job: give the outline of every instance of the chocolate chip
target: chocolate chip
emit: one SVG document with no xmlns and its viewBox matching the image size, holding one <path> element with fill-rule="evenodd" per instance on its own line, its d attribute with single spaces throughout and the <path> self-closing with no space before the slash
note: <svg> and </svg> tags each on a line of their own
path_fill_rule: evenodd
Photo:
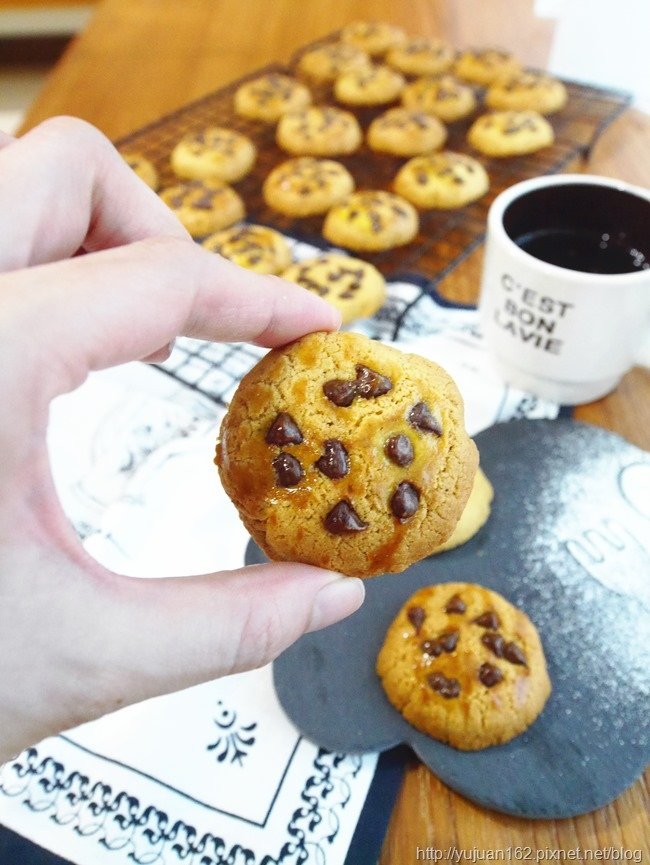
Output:
<svg viewBox="0 0 650 865">
<path fill-rule="evenodd" d="M 459 633 L 456 631 L 450 631 L 442 634 L 436 639 L 444 652 L 450 653 L 454 651 L 457 645 L 459 637 Z"/>
<path fill-rule="evenodd" d="M 493 632 L 483 633 L 480 641 L 498 658 L 504 658 L 504 651 L 505 641 L 501 635 Z"/>
<path fill-rule="evenodd" d="M 500 624 L 499 616 L 493 611 L 486 611 L 474 619 L 473 622 L 485 628 L 493 630 L 497 630 Z"/>
<path fill-rule="evenodd" d="M 405 481 L 399 484 L 390 501 L 390 508 L 395 517 L 401 522 L 405 522 L 415 514 L 418 508 L 420 494 L 416 487 Z"/>
<path fill-rule="evenodd" d="M 458 680 L 453 678 L 448 678 L 438 671 L 428 676 L 427 681 L 431 688 L 445 698 L 449 699 L 458 697 L 460 693 L 460 684 Z"/>
<path fill-rule="evenodd" d="M 384 449 L 386 455 L 392 462 L 401 467 L 409 465 L 414 460 L 414 451 L 413 446 L 407 435 L 400 434 L 390 437 L 387 441 Z"/>
<path fill-rule="evenodd" d="M 408 607 L 407 613 L 407 617 L 418 633 L 426 617 L 426 612 L 422 607 L 416 606 Z"/>
<path fill-rule="evenodd" d="M 337 406 L 342 407 L 347 407 L 351 405 L 357 393 L 356 381 L 346 381 L 339 379 L 327 381 L 323 386 L 323 391 L 326 397 Z"/>
<path fill-rule="evenodd" d="M 324 441 L 324 454 L 314 463 L 321 473 L 332 479 L 339 479 L 345 476 L 349 471 L 349 460 L 347 451 L 343 444 L 338 440 L 334 439 Z"/>
<path fill-rule="evenodd" d="M 282 446 L 290 444 L 299 444 L 304 440 L 299 428 L 289 413 L 281 412 L 277 416 L 267 432 L 265 439 L 266 443 Z"/>
<path fill-rule="evenodd" d="M 325 518 L 324 523 L 326 529 L 333 534 L 344 534 L 362 531 L 368 527 L 368 524 L 362 521 L 348 500 L 340 500 L 329 512 Z"/>
<path fill-rule="evenodd" d="M 503 657 L 511 663 L 518 664 L 526 666 L 527 664 L 526 658 L 524 653 L 520 646 L 513 642 L 507 642 L 503 648 Z"/>
<path fill-rule="evenodd" d="M 369 368 L 361 365 L 356 365 L 356 387 L 357 395 L 366 399 L 375 398 L 389 392 L 392 388 L 392 383 L 388 378 Z"/>
<path fill-rule="evenodd" d="M 486 662 L 481 665 L 478 675 L 480 680 L 486 687 L 491 688 L 503 680 L 503 674 L 498 668 L 491 664 Z"/>
<path fill-rule="evenodd" d="M 293 487 L 299 484 L 304 475 L 302 467 L 299 461 L 293 455 L 282 452 L 273 460 L 272 464 L 276 474 L 277 484 L 282 487 Z"/>
<path fill-rule="evenodd" d="M 425 640 L 421 645 L 421 650 L 426 654 L 432 657 L 438 657 L 442 652 L 442 647 L 437 639 L 430 640 Z"/>
<path fill-rule="evenodd" d="M 458 594 L 456 594 L 450 598 L 445 607 L 445 612 L 449 614 L 461 614 L 465 613 L 466 609 L 466 605 L 465 603 Z"/>
<path fill-rule="evenodd" d="M 408 421 L 414 428 L 424 432 L 432 432 L 438 435 L 442 435 L 442 426 L 440 421 L 431 412 L 428 406 L 423 402 L 418 402 L 410 411 L 408 415 Z"/>
</svg>

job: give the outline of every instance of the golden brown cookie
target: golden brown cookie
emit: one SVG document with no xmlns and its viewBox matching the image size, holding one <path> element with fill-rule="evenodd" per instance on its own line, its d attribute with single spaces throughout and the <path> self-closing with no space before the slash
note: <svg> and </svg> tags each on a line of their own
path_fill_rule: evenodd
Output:
<svg viewBox="0 0 650 865">
<path fill-rule="evenodd" d="M 346 198 L 354 189 L 354 179 L 344 166 L 335 161 L 310 157 L 299 157 L 285 161 L 272 170 L 264 182 L 263 193 L 266 203 L 276 211 L 292 217 L 304 217 L 323 213 Z"/>
<path fill-rule="evenodd" d="M 416 237 L 419 227 L 419 220 L 417 212 L 410 203 L 399 196 L 382 190 L 366 190 L 353 193 L 342 203 L 332 208 L 326 216 L 323 227 L 323 236 L 333 244 L 361 251 L 379 251 L 410 243 Z"/>
<path fill-rule="evenodd" d="M 345 43 L 353 45 L 371 56 L 379 56 L 384 54 L 392 48 L 404 43 L 407 35 L 400 28 L 385 22 L 372 22 L 356 21 L 344 26 L 341 35 L 341 40 Z"/>
<path fill-rule="evenodd" d="M 464 583 L 444 583 L 420 589 L 406 602 L 389 628 L 377 661 L 377 671 L 389 701 L 414 727 L 431 736 L 462 750 L 476 750 L 508 741 L 524 731 L 540 714 L 551 691 L 543 650 L 538 633 L 528 617 L 499 594 L 479 585 Z"/>
<path fill-rule="evenodd" d="M 484 114 L 473 123 L 467 135 L 468 143 L 477 150 L 489 156 L 502 157 L 521 155 L 537 151 L 552 144 L 554 140 L 553 128 L 543 116 L 533 111 L 503 111 Z"/>
<path fill-rule="evenodd" d="M 172 210 L 180 221 L 194 238 L 199 238 L 229 226 L 243 219 L 245 212 L 243 201 L 231 187 L 217 180 L 190 180 L 168 187 L 160 192 L 160 197 Z"/>
<path fill-rule="evenodd" d="M 247 224 L 230 227 L 208 236 L 202 244 L 206 249 L 219 254 L 240 266 L 263 274 L 278 274 L 291 263 L 291 253 L 285 237 L 277 231 L 265 226 Z"/>
<path fill-rule="evenodd" d="M 486 104 L 489 108 L 499 110 L 533 110 L 545 115 L 554 113 L 562 109 L 566 104 L 568 96 L 565 85 L 556 78 L 540 73 L 523 71 L 500 79 L 490 86 L 485 97 Z"/>
<path fill-rule="evenodd" d="M 332 156 L 352 153 L 358 148 L 362 140 L 361 129 L 354 115 L 349 112 L 331 106 L 310 107 L 299 112 L 292 112 L 283 116 L 278 125 L 276 139 L 279 146 L 286 151 L 295 155 Z"/>
<path fill-rule="evenodd" d="M 489 187 L 489 178 L 483 166 L 475 159 L 469 156 L 449 151 L 415 157 L 407 162 L 395 176 L 395 191 L 420 208 L 451 209 L 461 207 L 479 198 L 486 193 Z"/>
<path fill-rule="evenodd" d="M 334 94 L 338 102 L 353 106 L 364 106 L 381 105 L 393 102 L 398 98 L 406 82 L 404 78 L 400 73 L 385 65 L 373 65 L 348 71 L 339 76 L 336 80 L 334 87 Z"/>
<path fill-rule="evenodd" d="M 449 539 L 434 551 L 437 554 L 462 545 L 472 538 L 488 520 L 491 510 L 491 505 L 494 495 L 493 487 L 479 466 L 476 473 L 469 499 L 458 523 Z"/>
<path fill-rule="evenodd" d="M 332 82 L 340 75 L 351 70 L 370 66 L 370 55 L 350 44 L 339 42 L 337 43 L 327 43 L 308 50 L 302 54 L 298 62 L 298 69 L 300 73 L 318 82 Z"/>
<path fill-rule="evenodd" d="M 129 166 L 136 174 L 143 181 L 152 189 L 157 190 L 159 183 L 158 173 L 153 163 L 141 154 L 130 152 L 126 152 L 121 154 L 123 158 Z"/>
<path fill-rule="evenodd" d="M 453 64 L 455 56 L 454 48 L 441 40 L 421 37 L 409 38 L 404 44 L 390 50 L 386 56 L 385 62 L 403 74 L 410 76 L 431 76 L 438 75 L 444 72 Z"/>
<path fill-rule="evenodd" d="M 518 72 L 521 68 L 519 61 L 507 51 L 491 48 L 485 49 L 464 51 L 454 65 L 454 74 L 464 80 L 477 84 L 486 86 L 491 84 L 501 77 Z"/>
<path fill-rule="evenodd" d="M 423 77 L 407 85 L 402 92 L 401 99 L 403 105 L 408 108 L 434 115 L 444 122 L 450 123 L 468 116 L 476 109 L 477 101 L 472 87 L 459 81 L 450 75 L 444 75 L 437 78 Z"/>
<path fill-rule="evenodd" d="M 367 133 L 367 142 L 371 149 L 399 156 L 413 156 L 433 151 L 442 147 L 447 137 L 446 127 L 435 117 L 426 113 L 401 107 L 390 109 L 372 121 Z"/>
<path fill-rule="evenodd" d="M 380 272 L 372 265 L 362 260 L 334 253 L 328 253 L 315 258 L 295 263 L 282 274 L 283 278 L 300 285 L 328 301 L 341 312 L 343 324 L 373 315 L 384 303 L 386 294 L 385 281 Z"/>
<path fill-rule="evenodd" d="M 308 106 L 312 100 L 311 93 L 305 85 L 289 76 L 274 72 L 263 75 L 251 81 L 246 82 L 239 86 L 235 93 L 234 104 L 236 113 L 244 117 L 269 123 L 275 123 L 287 112 L 297 110 Z"/>
<path fill-rule="evenodd" d="M 477 464 L 477 450 L 464 428 L 462 399 L 453 381 L 441 367 L 419 356 L 409 355 L 353 332 L 313 333 L 288 346 L 269 352 L 242 381 L 222 422 L 216 460 L 224 488 L 236 506 L 248 531 L 271 559 L 299 561 L 361 577 L 401 571 L 433 550 L 450 535 L 467 502 Z"/>
<path fill-rule="evenodd" d="M 220 127 L 211 127 L 198 132 L 187 135 L 174 147 L 170 159 L 172 168 L 177 176 L 183 179 L 213 179 L 229 182 L 236 182 L 249 173 L 256 159 L 256 149 L 251 140 L 245 136 L 232 130 Z"/>
</svg>

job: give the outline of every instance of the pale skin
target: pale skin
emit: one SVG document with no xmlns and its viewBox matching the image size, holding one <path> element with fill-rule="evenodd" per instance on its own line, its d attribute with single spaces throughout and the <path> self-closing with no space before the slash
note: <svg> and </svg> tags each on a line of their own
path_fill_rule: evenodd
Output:
<svg viewBox="0 0 650 865">
<path fill-rule="evenodd" d="M 245 271 L 196 245 L 155 193 L 139 181 L 100 132 L 78 120 L 56 117 L 16 140 L 0 132 L 0 662 L 0 764 L 40 739 L 128 704 L 267 663 L 304 633 L 336 622 L 359 608 L 365 594 L 361 581 L 302 564 L 279 563 L 187 578 L 133 579 L 112 573 L 88 556 L 60 507 L 51 476 L 45 440 L 50 400 L 79 386 L 91 371 L 138 359 L 163 360 L 178 334 L 216 341 L 246 341 L 269 347 L 280 346 L 311 331 L 337 329 L 339 316 L 329 305 L 298 286 Z"/>
</svg>

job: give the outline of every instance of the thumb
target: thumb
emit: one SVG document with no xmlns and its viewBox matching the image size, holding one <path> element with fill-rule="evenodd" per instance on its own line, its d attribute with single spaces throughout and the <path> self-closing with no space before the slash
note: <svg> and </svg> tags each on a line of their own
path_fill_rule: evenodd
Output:
<svg viewBox="0 0 650 865">
<path fill-rule="evenodd" d="M 197 577 L 143 580 L 117 576 L 108 608 L 104 604 L 93 605 L 102 620 L 95 623 L 95 633 L 111 631 L 110 642 L 101 646 L 102 667 L 111 670 L 109 693 L 93 695 L 104 705 L 95 704 L 95 714 L 102 714 L 124 705 L 187 687 L 225 675 L 261 666 L 269 662 L 305 633 L 325 627 L 353 613 L 363 602 L 365 591 L 362 581 L 306 565 L 293 563 L 275 563 Z"/>
</svg>

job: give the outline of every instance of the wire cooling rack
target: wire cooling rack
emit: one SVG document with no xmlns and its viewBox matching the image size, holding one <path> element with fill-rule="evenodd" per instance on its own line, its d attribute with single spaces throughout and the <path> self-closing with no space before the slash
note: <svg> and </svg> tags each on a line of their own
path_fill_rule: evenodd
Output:
<svg viewBox="0 0 650 865">
<path fill-rule="evenodd" d="M 456 211 L 421 211 L 419 235 L 408 246 L 361 256 L 376 266 L 387 278 L 390 293 L 391 280 L 406 273 L 416 274 L 417 292 L 425 292 L 454 270 L 484 239 L 487 211 L 492 201 L 502 190 L 526 178 L 568 170 L 586 156 L 603 130 L 630 104 L 631 94 L 564 79 L 569 98 L 565 109 L 549 118 L 556 136 L 553 145 L 533 154 L 506 159 L 479 156 L 490 177 L 490 190 L 482 199 Z M 322 217 L 295 219 L 279 214 L 267 207 L 262 196 L 262 183 L 270 171 L 289 156 L 275 144 L 275 127 L 235 115 L 232 98 L 239 85 L 266 72 L 294 74 L 300 55 L 311 46 L 337 40 L 336 33 L 299 50 L 288 65 L 274 64 L 261 68 L 144 127 L 117 142 L 120 151 L 136 151 L 147 157 L 157 168 L 162 186 L 177 182 L 169 163 L 170 152 L 181 137 L 209 126 L 226 126 L 250 137 L 258 148 L 258 157 L 252 172 L 235 186 L 246 204 L 247 220 L 275 227 L 292 241 L 296 258 L 304 258 L 325 247 L 321 234 Z M 173 356 L 160 369 L 217 402 L 225 405 L 238 382 L 264 351 L 245 345 L 219 345 L 181 338 Z M 358 188 L 390 189 L 395 175 L 405 160 L 372 151 L 364 144 L 355 154 L 336 158 L 350 170 Z M 448 126 L 447 150 L 472 153 L 466 142 L 467 131 L 477 114 Z M 310 85 L 315 103 L 334 103 L 330 85 Z M 385 107 L 354 111 L 364 130 Z M 391 337 L 399 337 L 399 322 L 396 318 Z M 401 314 L 400 305 L 394 303 L 396 317 Z M 483 90 L 477 87 L 480 102 Z"/>
</svg>

